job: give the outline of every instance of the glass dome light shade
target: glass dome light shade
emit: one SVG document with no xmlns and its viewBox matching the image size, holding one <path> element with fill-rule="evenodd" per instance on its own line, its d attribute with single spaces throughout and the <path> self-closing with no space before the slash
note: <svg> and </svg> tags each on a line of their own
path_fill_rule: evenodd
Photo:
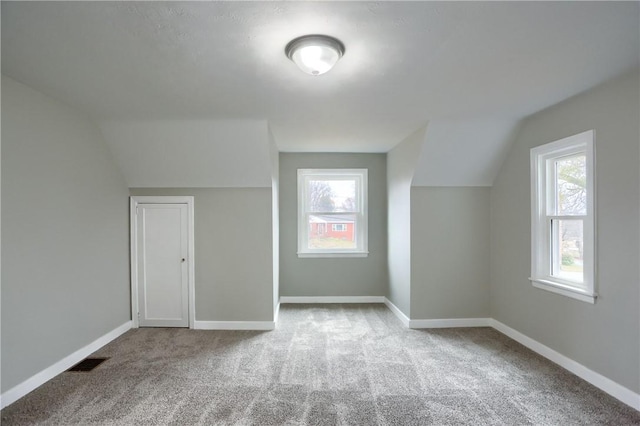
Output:
<svg viewBox="0 0 640 426">
<path fill-rule="evenodd" d="M 286 55 L 303 71 L 311 75 L 320 75 L 329 71 L 344 54 L 344 45 L 338 40 L 332 37 L 321 35 L 309 35 L 297 38 L 288 43 L 285 49 Z"/>
</svg>

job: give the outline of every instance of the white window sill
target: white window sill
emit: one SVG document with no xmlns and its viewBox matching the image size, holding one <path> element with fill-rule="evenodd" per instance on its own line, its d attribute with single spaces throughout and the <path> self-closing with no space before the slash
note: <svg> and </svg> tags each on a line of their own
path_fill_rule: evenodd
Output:
<svg viewBox="0 0 640 426">
<path fill-rule="evenodd" d="M 548 291 L 588 303 L 594 304 L 597 297 L 597 294 L 584 291 L 561 283 L 538 278 L 529 278 L 529 279 L 534 287 Z"/>
<path fill-rule="evenodd" d="M 313 253 L 303 252 L 298 252 L 297 254 L 299 258 L 363 258 L 368 257 L 368 252 L 317 252 Z"/>
</svg>

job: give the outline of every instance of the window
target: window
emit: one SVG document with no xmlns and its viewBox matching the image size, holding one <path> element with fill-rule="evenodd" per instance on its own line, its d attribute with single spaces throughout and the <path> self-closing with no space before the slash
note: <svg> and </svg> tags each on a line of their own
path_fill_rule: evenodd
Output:
<svg viewBox="0 0 640 426">
<path fill-rule="evenodd" d="M 531 149 L 531 173 L 532 213 L 531 224 L 532 245 L 531 280 L 534 286 L 581 300 L 594 303 L 596 297 L 594 280 L 595 260 L 594 179 L 594 131 L 589 131 Z"/>
<path fill-rule="evenodd" d="M 367 169 L 298 169 L 298 257 L 366 257 L 368 253 L 367 248 Z"/>
</svg>

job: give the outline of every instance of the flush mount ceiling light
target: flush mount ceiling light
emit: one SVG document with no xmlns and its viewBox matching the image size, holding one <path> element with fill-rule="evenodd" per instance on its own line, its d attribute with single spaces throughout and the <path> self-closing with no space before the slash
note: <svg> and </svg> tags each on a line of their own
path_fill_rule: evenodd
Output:
<svg viewBox="0 0 640 426">
<path fill-rule="evenodd" d="M 306 35 L 292 40 L 285 46 L 285 53 L 303 72 L 313 75 L 320 75 L 328 72 L 343 55 L 345 51 L 345 47 L 338 39 L 324 35 Z"/>
</svg>

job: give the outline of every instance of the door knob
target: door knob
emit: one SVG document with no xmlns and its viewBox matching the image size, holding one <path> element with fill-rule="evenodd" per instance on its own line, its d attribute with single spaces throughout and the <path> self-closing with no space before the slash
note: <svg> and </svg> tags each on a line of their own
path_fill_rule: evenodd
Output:
<svg viewBox="0 0 640 426">
<path fill-rule="evenodd" d="M 184 261 L 187 259 L 183 258 L 181 260 L 182 262 L 186 262 Z"/>
</svg>

